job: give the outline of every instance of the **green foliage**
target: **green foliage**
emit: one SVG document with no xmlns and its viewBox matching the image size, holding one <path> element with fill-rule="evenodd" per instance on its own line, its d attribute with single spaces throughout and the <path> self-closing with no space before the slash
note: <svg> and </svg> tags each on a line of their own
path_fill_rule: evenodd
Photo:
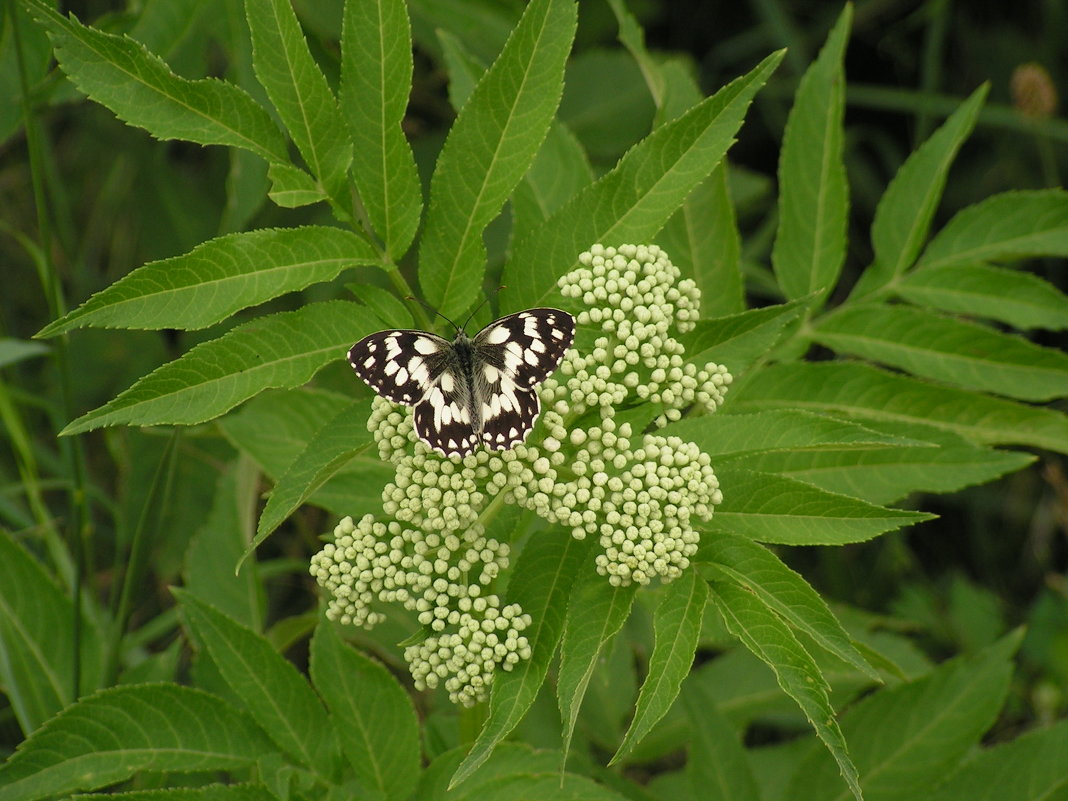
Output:
<svg viewBox="0 0 1068 801">
<path fill-rule="evenodd" d="M 781 135 L 777 193 L 725 159 L 785 54 L 763 54 L 706 98 L 683 58 L 651 52 L 638 21 L 619 0 L 608 3 L 622 49 L 585 51 L 574 1 L 366 0 L 319 4 L 267 0 L 174 6 L 161 2 L 86 25 L 38 0 L 20 0 L 0 41 L 0 76 L 17 66 L 41 242 L 3 222 L 38 270 L 48 308 L 34 341 L 0 338 L 0 416 L 16 469 L 0 469 L 0 686 L 22 739 L 0 767 L 0 801 L 121 788 L 129 799 L 568 799 L 572 798 L 913 799 L 1060 797 L 1068 786 L 1059 646 L 1068 607 L 1051 578 L 1026 639 L 994 596 L 957 573 L 946 589 L 910 584 L 862 612 L 810 583 L 802 545 L 830 560 L 883 546 L 894 582 L 904 580 L 902 528 L 922 539 L 935 515 L 918 508 L 918 494 L 953 494 L 1030 466 L 1035 448 L 1068 455 L 1068 360 L 1044 332 L 1068 329 L 1068 298 L 1027 261 L 1068 256 L 1068 193 L 1054 188 L 1003 192 L 955 210 L 951 168 L 984 119 L 985 85 L 954 107 L 873 198 L 852 169 L 844 66 L 854 9 L 847 5 L 798 83 Z M 338 366 L 351 343 L 383 327 L 433 327 L 413 291 L 449 318 L 486 320 L 485 289 L 496 312 L 550 304 L 574 313 L 580 330 L 558 373 L 541 384 L 542 417 L 526 442 L 509 451 L 440 458 L 417 441 L 409 414 L 375 398 Z M 69 248 L 68 287 L 53 260 L 75 236 L 39 123 L 81 94 L 153 138 L 227 147 L 198 152 L 213 168 L 193 181 L 158 158 L 159 144 L 128 138 L 161 207 L 187 210 L 180 226 L 121 277 L 90 275 L 91 246 Z M 448 74 L 452 126 L 424 137 L 411 107 L 429 86 L 412 46 Z M 1009 704 L 1047 723 L 1004 744 L 981 746 Z M 60 389 L 46 399 L 6 381 L 54 356 Z M 321 530 L 335 531 L 311 563 L 327 612 L 293 593 Z M 1011 691 L 1017 649 L 1037 679 L 1029 700 Z M 935 665 L 917 647 L 913 629 L 962 654 Z M 226 76 L 209 76 L 206 42 L 226 55 Z M 47 35 L 59 68 L 37 86 Z M 850 197 L 871 199 L 866 238 Z M 120 392 L 99 350 L 134 383 Z M 60 444 L 30 432 L 55 425 Z M 843 571 L 867 582 L 867 563 Z M 87 299 L 68 313 L 65 292 Z"/>
</svg>

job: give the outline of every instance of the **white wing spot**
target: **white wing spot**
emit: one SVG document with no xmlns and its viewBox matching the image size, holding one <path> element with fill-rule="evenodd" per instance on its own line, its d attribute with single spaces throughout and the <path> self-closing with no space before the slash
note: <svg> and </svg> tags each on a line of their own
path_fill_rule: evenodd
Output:
<svg viewBox="0 0 1068 801">
<path fill-rule="evenodd" d="M 424 355 L 428 355 L 438 352 L 438 346 L 434 341 L 423 337 L 415 339 L 414 347 L 417 352 Z"/>
<path fill-rule="evenodd" d="M 509 330 L 504 326 L 499 326 L 488 334 L 486 341 L 491 344 L 502 344 L 508 340 L 510 336 Z"/>
<path fill-rule="evenodd" d="M 483 371 L 486 381 L 492 384 L 497 383 L 500 378 L 500 374 L 497 368 L 490 364 L 484 364 Z"/>
<path fill-rule="evenodd" d="M 374 364 L 376 360 L 374 356 L 369 356 L 363 363 L 363 367 L 366 369 L 370 369 L 373 364 Z"/>
<path fill-rule="evenodd" d="M 409 379 L 409 375 L 407 370 L 403 367 L 398 370 L 396 375 L 394 379 L 398 386 L 407 383 Z"/>
<path fill-rule="evenodd" d="M 440 386 L 445 393 L 452 393 L 455 388 L 455 380 L 452 374 L 448 372 L 444 372 L 440 377 Z"/>
</svg>

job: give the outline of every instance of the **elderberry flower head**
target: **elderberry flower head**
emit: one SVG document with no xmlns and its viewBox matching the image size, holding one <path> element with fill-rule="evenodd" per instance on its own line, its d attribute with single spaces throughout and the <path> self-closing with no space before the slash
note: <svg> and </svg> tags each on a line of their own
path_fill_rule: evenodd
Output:
<svg viewBox="0 0 1068 801">
<path fill-rule="evenodd" d="M 502 504 L 517 504 L 570 531 L 575 539 L 597 538 L 596 570 L 616 586 L 673 580 L 686 569 L 700 539 L 695 524 L 708 520 L 722 497 L 708 456 L 695 445 L 658 430 L 687 414 L 713 413 L 722 402 L 732 378 L 723 365 L 687 362 L 683 344 L 675 337 L 694 328 L 701 293 L 656 246 L 597 247 L 579 257 L 579 266 L 557 282 L 566 306 L 573 305 L 581 336 L 565 355 L 557 374 L 538 386 L 542 418 L 525 442 L 505 451 L 479 450 L 465 456 L 440 457 L 415 435 L 411 410 L 374 397 L 368 425 L 382 459 L 392 464 L 396 472 L 383 491 L 382 522 L 369 513 L 357 522 L 345 517 L 334 530 L 334 540 L 312 559 L 312 574 L 330 594 L 328 617 L 368 628 L 381 620 L 380 605 L 394 602 L 415 613 L 427 636 L 406 648 L 405 656 L 418 689 L 442 686 L 454 702 L 469 705 L 485 699 L 497 670 L 508 670 L 531 653 L 524 631 L 532 621 L 517 604 L 507 604 L 494 592 L 496 576 L 509 566 L 509 544 L 487 537 L 485 530 Z"/>
</svg>

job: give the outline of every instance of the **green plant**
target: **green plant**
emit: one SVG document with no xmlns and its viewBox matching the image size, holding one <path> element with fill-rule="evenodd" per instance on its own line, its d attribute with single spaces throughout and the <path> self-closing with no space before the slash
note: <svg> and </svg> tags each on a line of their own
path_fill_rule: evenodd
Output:
<svg viewBox="0 0 1068 801">
<path fill-rule="evenodd" d="M 1068 389 L 1068 356 L 1000 329 L 1068 328 L 1066 296 L 1017 264 L 1025 258 L 1068 255 L 1068 195 L 1058 189 L 1000 194 L 965 209 L 929 235 L 954 157 L 974 126 L 986 92 L 981 87 L 904 163 L 880 200 L 871 228 L 872 261 L 853 286 L 842 285 L 849 202 L 843 155 L 844 53 L 852 13 L 848 6 L 799 84 L 780 153 L 778 215 L 770 266 L 748 276 L 783 302 L 749 309 L 725 153 L 782 52 L 703 100 L 689 73 L 648 53 L 640 29 L 619 1 L 610 5 L 656 106 L 655 128 L 598 179 L 576 137 L 555 118 L 578 9 L 570 0 L 538 0 L 528 5 L 489 68 L 456 36 L 438 36 L 457 118 L 435 160 L 425 215 L 415 157 L 401 128 L 413 69 L 408 15 L 401 0 L 347 0 L 336 61 L 311 49 L 288 0 L 245 3 L 250 36 L 231 39 L 237 82 L 181 79 L 143 46 L 25 0 L 22 8 L 48 33 L 63 73 L 85 95 L 158 138 L 232 147 L 230 214 L 234 230 L 133 271 L 67 314 L 48 251 L 37 251 L 56 317 L 41 338 L 93 327 L 209 332 L 202 341 L 64 429 L 67 436 L 115 426 L 194 426 L 154 451 L 160 467 L 145 473 L 129 532 L 129 560 L 107 610 L 80 587 L 87 486 L 73 486 L 81 521 L 67 545 L 48 517 L 28 444 L 19 463 L 52 566 L 34 558 L 39 543 L 0 533 L 0 679 L 26 741 L 0 769 L 0 799 L 44 798 L 130 781 L 130 798 L 537 798 L 702 797 L 709 786 L 737 798 L 1038 797 L 1066 786 L 1064 721 L 974 753 L 1005 704 L 1020 632 L 995 633 L 971 653 L 934 667 L 883 619 L 831 607 L 777 552 L 777 546 L 861 543 L 932 516 L 891 506 L 916 492 L 949 493 L 1026 467 L 1034 457 L 1004 445 L 1068 452 L 1068 419 L 1048 406 Z M 414 441 L 409 415 L 328 374 L 354 340 L 382 327 L 431 326 L 412 289 L 452 318 L 470 312 L 490 285 L 503 312 L 549 303 L 576 313 L 581 332 L 556 377 L 542 385 L 543 417 L 527 442 L 511 451 L 445 460 Z M 143 646 L 174 626 L 166 611 L 139 630 L 126 630 L 151 531 L 167 532 L 177 471 L 216 462 L 210 508 L 184 552 L 178 610 L 197 657 L 182 678 L 176 645 L 149 655 Z M 376 627 L 345 644 L 333 624 L 303 609 L 264 632 L 266 572 L 293 574 L 292 559 L 258 564 L 254 551 L 307 502 L 344 518 L 311 568 L 331 596 L 327 616 Z M 275 204 L 314 223 L 240 231 L 265 190 Z M 764 748 L 743 748 L 738 731 L 770 718 L 795 736 Z M 308 681 L 281 653 L 312 630 Z M 302 303 L 253 316 L 248 310 L 300 290 Z M 256 523 L 258 465 L 275 483 Z M 602 753 L 622 768 L 656 765 L 645 788 L 631 771 L 600 767 Z M 146 12 L 135 31 L 149 40 L 168 29 Z M 18 443 L 18 407 L 4 402 L 5 424 Z M 681 771 L 657 762 L 686 747 L 690 756 Z M 505 203 L 511 207 L 506 245 L 494 239 Z M 10 359 L 36 356 L 35 343 L 10 343 Z M 345 300 L 337 277 L 356 267 L 357 279 Z M 808 358 L 815 345 L 836 357 Z"/>
</svg>

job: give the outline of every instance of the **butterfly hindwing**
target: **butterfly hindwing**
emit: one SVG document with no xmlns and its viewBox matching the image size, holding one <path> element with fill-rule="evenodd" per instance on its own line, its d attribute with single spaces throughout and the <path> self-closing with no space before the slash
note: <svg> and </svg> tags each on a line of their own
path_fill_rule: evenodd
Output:
<svg viewBox="0 0 1068 801">
<path fill-rule="evenodd" d="M 481 443 L 494 450 L 506 450 L 523 441 L 537 420 L 541 405 L 534 387 L 555 370 L 574 337 L 574 320 L 569 314 L 555 309 L 539 308 L 511 314 L 486 326 L 471 340 L 460 330 L 452 342 L 427 332 L 404 330 L 378 332 L 362 339 L 349 350 L 349 361 L 360 377 L 382 396 L 394 402 L 414 406 L 414 429 L 421 440 L 443 455 L 467 455 Z"/>
<path fill-rule="evenodd" d="M 392 330 L 371 334 L 353 345 L 348 354 L 349 362 L 359 376 L 378 394 L 396 403 L 414 405 L 421 401 L 429 388 L 437 379 L 449 361 L 452 345 L 448 340 L 430 333 L 414 330 Z"/>
</svg>

